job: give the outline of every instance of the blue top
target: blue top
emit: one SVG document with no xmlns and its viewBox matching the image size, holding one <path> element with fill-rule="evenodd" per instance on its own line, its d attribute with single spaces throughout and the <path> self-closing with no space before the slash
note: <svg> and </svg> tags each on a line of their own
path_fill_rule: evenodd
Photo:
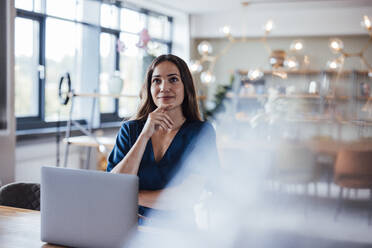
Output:
<svg viewBox="0 0 372 248">
<path fill-rule="evenodd" d="M 159 162 L 155 161 L 152 143 L 150 138 L 147 144 L 142 158 L 138 172 L 139 182 L 139 190 L 157 190 L 165 188 L 170 183 L 173 185 L 179 184 L 184 178 L 184 172 L 187 174 L 192 173 L 196 173 L 210 176 L 214 172 L 214 168 L 218 167 L 218 157 L 216 145 L 216 137 L 214 129 L 209 122 L 197 121 L 185 121 L 173 139 L 166 152 Z M 116 143 L 108 159 L 107 171 L 111 171 L 127 154 L 136 141 L 144 126 L 145 121 L 135 120 L 131 120 L 123 123 L 117 136 Z M 176 173 L 182 168 L 182 178 L 175 177 Z"/>
</svg>

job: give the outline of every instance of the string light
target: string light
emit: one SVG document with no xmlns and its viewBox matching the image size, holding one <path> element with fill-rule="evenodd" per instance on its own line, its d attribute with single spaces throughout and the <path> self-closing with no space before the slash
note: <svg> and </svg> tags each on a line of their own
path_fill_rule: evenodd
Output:
<svg viewBox="0 0 372 248">
<path fill-rule="evenodd" d="M 366 29 L 369 34 L 369 39 L 366 44 L 361 50 L 360 52 L 354 53 L 349 53 L 344 50 L 344 46 L 342 40 L 341 40 L 337 38 L 330 39 L 329 43 L 329 47 L 332 52 L 340 55 L 335 59 L 327 62 L 327 67 L 330 69 L 334 70 L 338 69 L 340 74 L 341 73 L 344 63 L 347 58 L 354 57 L 359 57 L 360 60 L 363 65 L 367 68 L 369 77 L 372 77 L 372 66 L 367 60 L 365 56 L 365 53 L 367 49 L 368 49 L 372 42 L 372 31 L 371 22 L 368 16 L 364 15 L 362 20 L 361 22 L 362 26 Z"/>
</svg>

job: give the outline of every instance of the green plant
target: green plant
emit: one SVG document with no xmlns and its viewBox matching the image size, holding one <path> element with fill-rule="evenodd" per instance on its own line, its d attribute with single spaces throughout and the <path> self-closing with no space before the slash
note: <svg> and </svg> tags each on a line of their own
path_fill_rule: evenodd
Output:
<svg viewBox="0 0 372 248">
<path fill-rule="evenodd" d="M 232 87 L 235 78 L 233 73 L 230 76 L 230 81 L 228 85 L 218 85 L 217 87 L 216 94 L 215 92 L 213 103 L 214 101 L 214 107 L 211 109 L 204 109 L 203 113 L 204 117 L 206 120 L 213 119 L 215 114 L 220 111 L 224 110 L 223 103 L 224 98 L 225 100 L 226 94 Z"/>
</svg>

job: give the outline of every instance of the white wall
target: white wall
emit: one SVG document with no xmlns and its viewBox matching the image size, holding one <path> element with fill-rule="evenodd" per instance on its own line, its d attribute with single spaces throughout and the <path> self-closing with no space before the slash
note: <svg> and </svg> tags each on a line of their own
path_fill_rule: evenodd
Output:
<svg viewBox="0 0 372 248">
<path fill-rule="evenodd" d="M 270 5 L 268 6 L 249 6 L 239 10 L 214 13 L 191 15 L 191 37 L 195 38 L 206 37 L 210 38 L 223 37 L 219 29 L 225 25 L 230 25 L 233 36 L 238 37 L 242 36 L 253 37 L 260 37 L 264 34 L 263 27 L 267 20 L 272 19 L 275 26 L 270 36 L 274 37 L 297 36 L 341 35 L 350 35 L 365 34 L 366 32 L 360 25 L 363 15 L 368 15 L 371 19 L 372 15 L 372 6 L 330 6 L 324 7 L 320 6 L 314 7 L 314 4 L 308 5 L 303 4 L 302 7 L 285 4 L 277 4 L 277 6 Z"/>
<path fill-rule="evenodd" d="M 0 35 L 2 36 L 0 39 L 0 84 L 6 84 L 7 110 L 7 129 L 4 131 L 0 131 L 0 179 L 3 185 L 14 181 L 15 151 L 15 128 L 14 105 L 14 62 L 13 56 L 14 52 L 14 16 L 15 12 L 13 0 L 8 1 L 0 1 Z"/>
<path fill-rule="evenodd" d="M 19 141 L 17 142 L 16 153 L 15 181 L 29 182 L 33 182 L 40 183 L 41 179 L 41 166 L 56 166 L 56 153 L 57 145 L 56 147 L 55 137 L 50 136 L 45 138 L 41 138 Z M 80 168 L 83 163 L 80 159 L 83 159 L 85 154 L 84 150 L 79 147 L 75 146 L 70 146 L 67 168 Z M 60 145 L 60 165 L 63 166 L 64 158 L 65 144 L 61 142 Z M 94 165 L 96 161 L 92 161 L 92 165 Z"/>
</svg>

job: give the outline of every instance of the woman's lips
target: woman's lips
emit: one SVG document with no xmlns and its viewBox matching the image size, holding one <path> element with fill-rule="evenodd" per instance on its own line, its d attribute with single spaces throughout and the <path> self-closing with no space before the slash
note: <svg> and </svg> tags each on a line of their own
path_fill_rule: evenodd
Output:
<svg viewBox="0 0 372 248">
<path fill-rule="evenodd" d="M 161 96 L 163 97 L 158 97 L 158 99 L 168 100 L 171 99 L 176 98 L 173 96 Z"/>
</svg>

